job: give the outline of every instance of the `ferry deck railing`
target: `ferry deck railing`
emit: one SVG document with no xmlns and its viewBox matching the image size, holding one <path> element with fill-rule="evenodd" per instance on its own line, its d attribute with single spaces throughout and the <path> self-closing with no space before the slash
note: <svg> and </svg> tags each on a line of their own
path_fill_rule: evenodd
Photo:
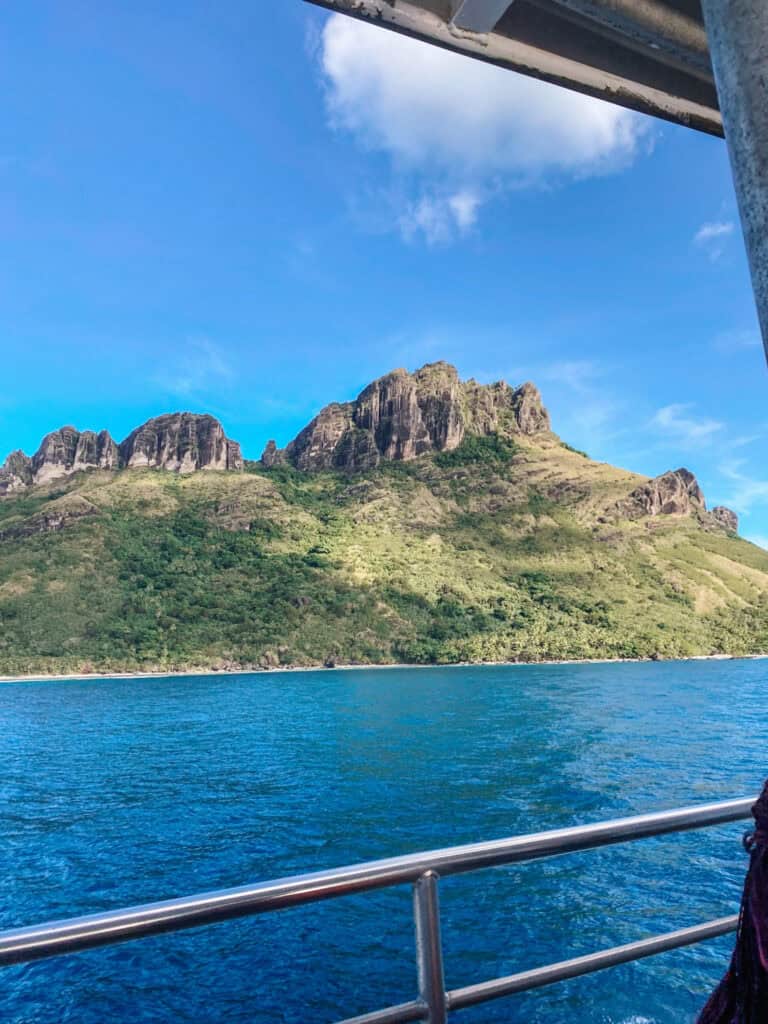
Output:
<svg viewBox="0 0 768 1024">
<path fill-rule="evenodd" d="M 645 838 L 737 821 L 749 817 L 754 798 L 743 798 L 418 853 L 337 868 L 7 931 L 0 933 L 0 966 L 6 966 L 328 899 L 408 883 L 413 884 L 418 997 L 411 1001 L 352 1018 L 340 1024 L 394 1024 L 411 1021 L 445 1024 L 449 1012 L 494 999 L 569 979 L 726 934 L 736 929 L 739 920 L 736 914 L 535 969 L 446 991 L 444 980 L 438 890 L 440 877 L 549 857 Z"/>
</svg>

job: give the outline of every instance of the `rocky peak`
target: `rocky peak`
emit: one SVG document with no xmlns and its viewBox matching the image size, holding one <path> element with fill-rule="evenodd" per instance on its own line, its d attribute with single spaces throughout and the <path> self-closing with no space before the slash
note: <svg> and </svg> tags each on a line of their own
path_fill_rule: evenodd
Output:
<svg viewBox="0 0 768 1024">
<path fill-rule="evenodd" d="M 265 468 L 271 468 L 283 461 L 274 439 L 269 439 L 261 457 L 261 461 Z"/>
<path fill-rule="evenodd" d="M 117 447 L 107 431 L 97 434 L 91 431 L 80 432 L 71 426 L 66 426 L 46 435 L 31 461 L 34 481 L 37 485 L 82 469 L 93 468 L 114 469 L 117 465 L 118 458 Z"/>
<path fill-rule="evenodd" d="M 118 446 L 107 431 L 103 430 L 97 433 L 87 430 L 80 434 L 76 448 L 73 469 L 77 470 L 94 467 L 109 470 L 118 468 L 119 460 Z"/>
<path fill-rule="evenodd" d="M 10 493 L 25 488 L 33 483 L 33 477 L 32 460 L 20 450 L 16 450 L 9 455 L 0 470 L 0 495 Z"/>
<path fill-rule="evenodd" d="M 113 469 L 117 466 L 117 447 L 107 431 L 96 434 L 90 431 L 80 432 L 72 426 L 65 426 L 46 435 L 34 456 L 29 458 L 21 450 L 10 454 L 0 472 L 0 494 L 12 492 L 34 484 L 42 484 L 82 469 L 93 468 Z"/>
<path fill-rule="evenodd" d="M 182 472 L 204 469 L 237 470 L 244 467 L 239 444 L 227 438 L 220 423 L 211 416 L 188 413 L 176 413 L 155 418 L 133 431 L 119 447 L 107 432 L 79 431 L 71 426 L 65 426 L 46 435 L 35 455 L 30 458 L 21 451 L 11 453 L 0 471 L 0 495 L 13 492 L 35 484 L 43 484 L 82 470 L 91 469 L 113 470 L 145 466 Z"/>
<path fill-rule="evenodd" d="M 326 406 L 283 451 L 277 450 L 273 442 L 265 449 L 262 461 L 266 467 L 284 460 L 305 471 L 341 468 L 349 471 L 367 469 L 382 460 L 407 461 L 426 453 L 455 449 L 467 434 L 487 435 L 493 433 L 534 435 L 550 431 L 549 418 L 537 389 L 529 383 L 515 389 L 503 382 L 484 386 L 473 380 L 462 382 L 455 367 L 445 362 L 435 362 L 424 366 L 412 374 L 403 369 L 396 369 L 368 385 L 353 402 Z"/>
<path fill-rule="evenodd" d="M 242 468 L 243 463 L 239 444 L 227 438 L 220 422 L 210 415 L 183 412 L 164 415 L 151 419 L 131 433 L 119 446 L 119 464 L 125 468 L 159 468 L 183 473 L 198 470 L 237 470 Z"/>
<path fill-rule="evenodd" d="M 724 506 L 717 506 L 711 510 L 711 516 L 727 531 L 731 533 L 737 533 L 739 523 L 737 514 L 730 509 Z"/>
<path fill-rule="evenodd" d="M 549 431 L 551 427 L 549 415 L 542 402 L 541 395 L 537 387 L 532 382 L 526 382 L 512 393 L 511 404 L 515 419 L 522 434 L 531 435 L 545 431 Z"/>
<path fill-rule="evenodd" d="M 371 434 L 376 448 L 385 460 L 409 460 L 431 450 L 434 446 L 424 421 L 420 405 L 417 379 L 402 369 L 398 369 L 371 383 L 359 396 L 354 404 L 353 419 L 358 428 Z"/>
<path fill-rule="evenodd" d="M 32 464 L 35 483 L 43 483 L 72 471 L 78 442 L 80 435 L 76 428 L 69 426 L 64 426 L 46 435 L 32 459 Z"/>
<path fill-rule="evenodd" d="M 634 519 L 646 516 L 671 515 L 690 515 L 705 511 L 706 507 L 704 495 L 694 475 L 685 467 L 657 476 L 634 490 L 624 501 L 619 503 L 619 512 L 627 518 Z"/>
</svg>

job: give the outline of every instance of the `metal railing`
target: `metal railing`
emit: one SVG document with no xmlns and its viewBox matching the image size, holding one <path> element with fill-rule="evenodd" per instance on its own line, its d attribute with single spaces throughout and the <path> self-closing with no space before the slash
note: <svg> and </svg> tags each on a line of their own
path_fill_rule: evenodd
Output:
<svg viewBox="0 0 768 1024">
<path fill-rule="evenodd" d="M 419 994 L 416 1000 L 346 1020 L 341 1024 L 390 1024 L 419 1020 L 434 1024 L 445 1024 L 449 1012 L 497 998 L 576 977 L 725 934 L 737 928 L 738 914 L 528 971 L 447 991 L 444 982 L 438 891 L 439 877 L 531 860 L 740 820 L 749 817 L 754 797 L 709 804 L 401 856 L 65 920 L 0 933 L 0 966 L 22 963 L 144 937 L 406 883 L 413 884 Z"/>
</svg>

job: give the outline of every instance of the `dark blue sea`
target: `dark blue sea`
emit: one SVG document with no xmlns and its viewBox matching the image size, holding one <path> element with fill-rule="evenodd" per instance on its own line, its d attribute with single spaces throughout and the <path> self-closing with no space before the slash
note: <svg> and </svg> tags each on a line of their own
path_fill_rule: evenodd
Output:
<svg viewBox="0 0 768 1024">
<path fill-rule="evenodd" d="M 747 661 L 331 671 L 182 678 L 31 682 L 0 685 L 0 927 L 6 928 L 385 856 L 756 793 L 768 769 L 768 661 Z M 324 1024 L 415 997 L 410 890 L 402 887 L 1 970 L 0 1017 L 5 1024 L 117 1024 L 189 1022 Z M 446 879 L 441 884 L 447 986 L 457 987 L 735 912 L 746 863 L 738 824 Z M 726 938 L 455 1014 L 456 1021 L 549 1024 L 681 1024 L 692 1021 L 726 965 L 732 937 Z"/>
</svg>

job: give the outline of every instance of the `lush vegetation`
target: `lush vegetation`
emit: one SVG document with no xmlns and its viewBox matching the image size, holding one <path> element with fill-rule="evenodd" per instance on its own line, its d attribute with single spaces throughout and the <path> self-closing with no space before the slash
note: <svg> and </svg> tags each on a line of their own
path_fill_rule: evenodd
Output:
<svg viewBox="0 0 768 1024">
<path fill-rule="evenodd" d="M 450 468 L 460 466 L 477 466 L 481 465 L 497 467 L 509 463 L 518 450 L 518 446 L 510 439 L 502 437 L 496 433 L 484 436 L 468 435 L 457 448 L 439 453 L 434 457 L 434 461 L 440 468 Z"/>
<path fill-rule="evenodd" d="M 624 522 L 609 511 L 636 481 L 630 475 L 592 462 L 554 442 L 530 447 L 493 437 L 468 439 L 454 451 L 353 476 L 337 474 L 304 475 L 286 467 L 235 474 L 199 473 L 184 478 L 161 472 L 89 473 L 0 502 L 0 673 L 369 663 L 673 656 L 768 652 L 768 553 L 691 518 L 662 517 L 650 524 Z"/>
</svg>

